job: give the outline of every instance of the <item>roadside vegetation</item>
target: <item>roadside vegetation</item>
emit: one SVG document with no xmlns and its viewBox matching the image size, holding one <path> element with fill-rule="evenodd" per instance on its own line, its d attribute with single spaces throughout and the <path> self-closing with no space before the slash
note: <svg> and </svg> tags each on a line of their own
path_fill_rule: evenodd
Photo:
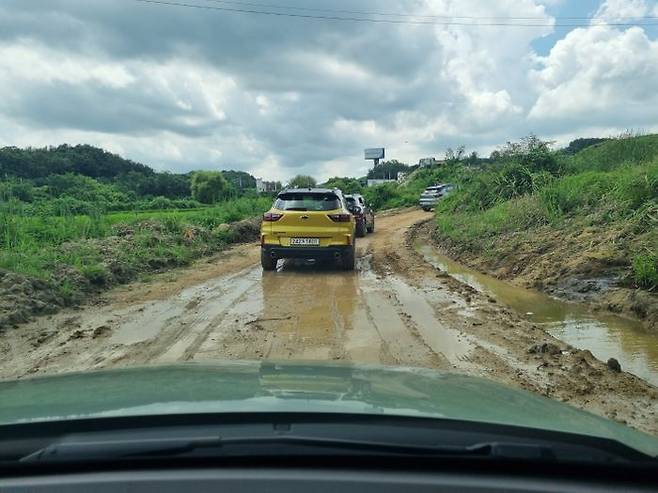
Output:
<svg viewBox="0 0 658 493">
<path fill-rule="evenodd" d="M 258 196 L 255 189 L 255 179 L 246 173 L 230 171 L 219 172 L 205 171 L 180 175 L 155 172 L 150 168 L 90 146 L 61 146 L 47 149 L 0 148 L 0 255 L 0 328 L 27 320 L 32 314 L 53 312 L 63 306 L 75 305 L 100 290 L 135 279 L 142 274 L 188 264 L 196 258 L 213 253 L 236 241 L 256 241 L 258 234 L 258 222 L 255 218 L 271 206 L 271 195 Z"/>
<path fill-rule="evenodd" d="M 436 241 L 453 258 L 502 278 L 511 279 L 568 299 L 590 302 L 601 308 L 647 319 L 650 325 L 658 326 L 658 135 L 633 136 L 627 135 L 604 139 L 576 139 L 565 148 L 554 150 L 550 143 L 531 135 L 518 142 L 510 142 L 495 151 L 486 159 L 449 149 L 442 164 L 430 167 L 402 169 L 407 175 L 403 182 L 366 187 L 365 180 L 335 178 L 328 182 L 349 191 L 360 191 L 377 210 L 417 205 L 420 193 L 428 186 L 439 183 L 452 183 L 456 185 L 454 192 L 439 203 L 436 209 Z"/>
<path fill-rule="evenodd" d="M 624 136 L 590 146 L 572 155 L 551 151 L 548 144 L 530 136 L 517 144 L 509 144 L 501 149 L 494 165 L 485 172 L 457 174 L 459 189 L 451 196 L 442 201 L 437 209 L 438 236 L 449 243 L 454 250 L 485 256 L 494 261 L 504 256 L 534 233 L 541 233 L 547 249 L 557 241 L 572 240 L 577 245 L 575 238 L 586 236 L 591 240 L 585 247 L 591 257 L 592 263 L 621 275 L 621 281 L 627 285 L 654 291 L 658 288 L 657 258 L 658 244 L 658 135 L 636 137 Z"/>
<path fill-rule="evenodd" d="M 626 136 L 608 139 L 577 139 L 564 149 L 553 150 L 550 144 L 532 135 L 517 142 L 509 142 L 484 159 L 461 148 L 449 150 L 440 165 L 421 168 L 393 160 L 385 162 L 361 178 L 334 177 L 319 186 L 340 188 L 347 193 L 362 193 L 376 210 L 417 205 L 421 192 L 431 184 L 451 182 L 456 190 L 436 207 L 436 238 L 452 257 L 502 277 L 519 279 L 537 288 L 582 299 L 601 288 L 600 284 L 583 285 L 582 280 L 600 279 L 648 293 L 658 321 L 658 303 L 654 302 L 658 288 L 658 135 Z M 0 148 L 0 288 L 11 291 L 2 302 L 8 306 L 15 303 L 12 292 L 48 291 L 58 306 L 77 303 L 91 292 L 133 279 L 143 273 L 185 264 L 237 240 L 256 238 L 257 224 L 234 227 L 228 225 L 260 214 L 271 206 L 271 195 L 257 195 L 253 176 L 237 171 L 206 171 L 183 174 L 157 173 L 150 168 L 90 146 L 62 146 L 44 149 Z M 406 175 L 402 182 L 366 187 L 367 179 L 389 179 L 401 172 Z M 299 176 L 291 180 L 291 186 L 316 186 L 311 176 Z M 629 302 L 605 299 L 609 309 L 622 312 Z M 633 313 L 648 317 L 647 302 L 634 304 Z"/>
</svg>

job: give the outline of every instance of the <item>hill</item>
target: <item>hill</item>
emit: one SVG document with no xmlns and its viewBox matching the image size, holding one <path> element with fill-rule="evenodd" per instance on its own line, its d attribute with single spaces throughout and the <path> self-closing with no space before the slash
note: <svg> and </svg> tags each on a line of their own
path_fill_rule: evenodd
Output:
<svg viewBox="0 0 658 493">
<path fill-rule="evenodd" d="M 131 172 L 147 175 L 152 175 L 156 172 L 148 166 L 128 160 L 99 148 L 88 145 L 81 145 L 71 146 L 65 144 L 55 147 L 21 149 L 16 147 L 8 147 L 0 148 L 0 176 L 4 178 L 14 177 L 31 179 L 44 177 L 55 174 L 75 173 L 93 178 L 113 178 Z"/>
<path fill-rule="evenodd" d="M 14 147 L 0 148 L 0 210 L 7 210 L 10 202 L 12 212 L 17 210 L 26 215 L 44 215 L 89 214 L 109 211 L 196 208 L 202 205 L 191 199 L 191 178 L 193 173 L 178 174 L 166 172 L 157 172 L 148 166 L 89 145 L 61 145 L 56 147 L 22 149 Z M 228 196 L 237 197 L 255 189 L 256 179 L 245 171 L 221 170 L 230 187 Z"/>
</svg>

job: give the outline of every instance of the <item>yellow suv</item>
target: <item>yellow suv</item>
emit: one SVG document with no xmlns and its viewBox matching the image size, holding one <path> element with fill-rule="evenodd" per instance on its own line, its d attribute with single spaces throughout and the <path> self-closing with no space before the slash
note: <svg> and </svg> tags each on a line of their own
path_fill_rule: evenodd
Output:
<svg viewBox="0 0 658 493">
<path fill-rule="evenodd" d="M 278 194 L 272 208 L 264 214 L 261 226 L 261 263 L 264 270 L 275 270 L 278 259 L 295 258 L 331 259 L 339 262 L 344 270 L 353 270 L 355 265 L 355 217 L 350 213 L 341 190 L 334 189 L 308 188 L 284 190 Z"/>
</svg>

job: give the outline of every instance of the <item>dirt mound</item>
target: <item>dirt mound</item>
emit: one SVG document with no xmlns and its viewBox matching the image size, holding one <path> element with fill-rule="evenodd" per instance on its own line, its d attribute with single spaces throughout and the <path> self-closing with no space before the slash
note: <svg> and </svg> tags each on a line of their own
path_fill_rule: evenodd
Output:
<svg viewBox="0 0 658 493">
<path fill-rule="evenodd" d="M 0 330 L 28 321 L 32 315 L 50 314 L 55 312 L 64 305 L 63 299 L 57 295 L 56 290 L 46 282 L 4 270 L 0 270 Z"/>
<path fill-rule="evenodd" d="M 234 242 L 247 242 L 260 240 L 260 227 L 261 221 L 260 216 L 256 218 L 252 218 L 236 222 L 229 225 L 230 226 L 229 230 L 234 238 Z"/>
<path fill-rule="evenodd" d="M 54 313 L 64 306 L 74 306 L 111 287 L 133 281 L 141 273 L 162 271 L 186 265 L 195 259 L 218 252 L 230 244 L 258 241 L 260 231 L 260 218 L 253 218 L 219 226 L 212 231 L 203 227 L 187 225 L 181 228 L 168 228 L 166 224 L 155 220 L 150 220 L 128 225 L 115 225 L 113 236 L 97 239 L 88 239 L 64 243 L 59 248 L 63 257 L 79 257 L 82 267 L 62 263 L 53 267 L 49 280 L 41 280 L 8 271 L 0 271 L 0 330 L 26 322 L 34 316 Z"/>
<path fill-rule="evenodd" d="M 629 317 L 640 319 L 649 329 L 658 330 L 658 294 L 634 288 L 630 273 L 630 258 L 629 243 L 623 230 L 594 226 L 582 229 L 575 227 L 559 230 L 546 226 L 520 233 L 515 232 L 494 236 L 486 252 L 471 251 L 468 245 L 456 243 L 434 231 L 432 235 L 437 245 L 450 257 L 468 266 L 502 279 L 511 281 L 523 286 L 541 290 L 561 299 L 589 304 L 594 310 L 606 310 Z"/>
</svg>

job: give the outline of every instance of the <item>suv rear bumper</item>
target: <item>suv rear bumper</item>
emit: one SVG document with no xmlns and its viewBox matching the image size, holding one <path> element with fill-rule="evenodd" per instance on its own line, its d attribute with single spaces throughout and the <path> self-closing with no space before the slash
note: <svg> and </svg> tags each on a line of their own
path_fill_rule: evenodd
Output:
<svg viewBox="0 0 658 493">
<path fill-rule="evenodd" d="M 262 251 L 267 255 L 277 259 L 288 258 L 335 258 L 340 257 L 347 251 L 353 247 L 348 245 L 341 246 L 319 247 L 287 247 L 275 245 L 266 245 L 262 247 Z"/>
</svg>

